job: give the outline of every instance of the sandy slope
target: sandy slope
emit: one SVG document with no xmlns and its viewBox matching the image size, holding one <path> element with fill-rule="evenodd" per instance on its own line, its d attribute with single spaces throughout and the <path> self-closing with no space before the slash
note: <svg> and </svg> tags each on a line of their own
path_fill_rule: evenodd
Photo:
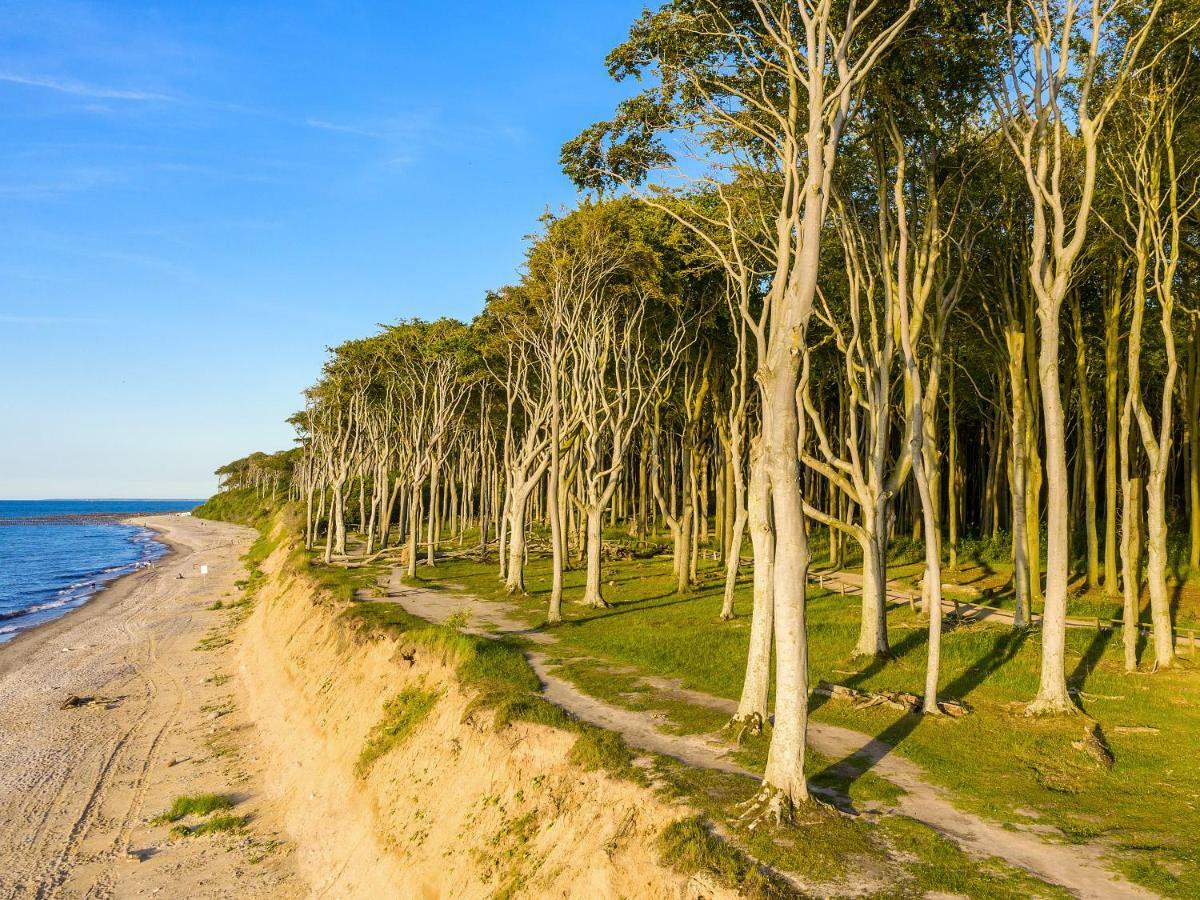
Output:
<svg viewBox="0 0 1200 900">
<path fill-rule="evenodd" d="M 230 709 L 231 686 L 212 676 L 232 667 L 229 648 L 200 652 L 196 644 L 228 614 L 205 610 L 217 598 L 231 599 L 243 570 L 238 559 L 254 535 L 247 529 L 173 515 L 138 520 L 161 531 L 175 550 L 153 570 L 126 577 L 82 609 L 0 648 L 0 897 L 216 897 L 299 896 L 287 851 L 263 846 L 274 817 L 255 797 L 260 768 L 252 735 L 237 708 Z M 178 795 L 209 791 L 234 794 L 238 813 L 252 817 L 249 834 L 168 841 L 167 827 L 147 823 Z M 68 695 L 111 697 L 110 703 L 59 709 Z M 210 573 L 202 578 L 194 567 L 207 563 Z"/>
<path fill-rule="evenodd" d="M 267 575 L 239 643 L 238 660 L 248 708 L 272 763 L 264 786 L 296 843 L 295 862 L 316 896 L 344 898 L 413 898 L 417 900 L 478 900 L 495 897 L 577 900 L 734 900 L 734 894 L 702 878 L 684 876 L 663 867 L 655 843 L 665 826 L 695 811 L 661 799 L 646 788 L 571 764 L 572 733 L 523 722 L 496 730 L 490 712 L 475 709 L 440 652 L 386 638 L 355 634 L 337 620 L 338 609 L 328 603 L 315 604 L 312 584 L 285 569 L 286 545 L 263 565 Z M 360 753 L 387 700 L 411 688 L 436 692 L 436 705 L 400 746 L 379 759 L 365 778 L 354 770 Z"/>
</svg>

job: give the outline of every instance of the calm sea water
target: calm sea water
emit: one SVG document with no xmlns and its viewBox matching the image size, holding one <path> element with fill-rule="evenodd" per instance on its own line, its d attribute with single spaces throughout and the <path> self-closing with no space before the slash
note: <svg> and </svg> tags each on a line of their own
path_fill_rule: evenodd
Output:
<svg viewBox="0 0 1200 900">
<path fill-rule="evenodd" d="M 22 631 L 58 617 L 78 607 L 114 579 L 162 556 L 167 550 L 148 529 L 85 517 L 102 515 L 181 511 L 193 508 L 199 500 L 54 500 L 50 501 L 0 501 L 0 644 L 7 641 Z"/>
</svg>

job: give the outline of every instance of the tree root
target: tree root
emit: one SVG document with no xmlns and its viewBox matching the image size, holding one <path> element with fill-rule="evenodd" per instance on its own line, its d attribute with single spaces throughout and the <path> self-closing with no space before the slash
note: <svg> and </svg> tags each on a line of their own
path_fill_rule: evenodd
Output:
<svg viewBox="0 0 1200 900">
<path fill-rule="evenodd" d="M 1056 715 L 1070 715 L 1080 712 L 1075 705 L 1065 698 L 1060 699 L 1052 698 L 1038 697 L 1025 707 L 1025 715 L 1033 717 Z"/>
<path fill-rule="evenodd" d="M 802 798 L 791 798 L 781 789 L 764 782 L 757 793 L 749 799 L 737 805 L 737 809 L 741 810 L 737 821 L 750 832 L 762 827 L 780 827 L 797 823 L 798 814 L 803 810 L 814 812 L 825 811 L 839 815 L 846 815 L 833 805 L 817 799 L 809 793 L 805 786 Z"/>
<path fill-rule="evenodd" d="M 735 732 L 733 741 L 740 747 L 747 736 L 757 736 L 763 733 L 764 725 L 763 717 L 758 713 L 754 713 L 744 716 L 735 716 L 726 723 L 722 730 Z"/>
<path fill-rule="evenodd" d="M 792 801 L 782 790 L 764 783 L 756 795 L 738 806 L 744 811 L 738 816 L 738 822 L 744 825 L 749 831 L 753 831 L 765 825 L 777 827 L 784 824 L 790 824 L 794 819 L 794 809 Z"/>
<path fill-rule="evenodd" d="M 881 705 L 911 713 L 922 713 L 946 715 L 952 718 L 959 718 L 970 713 L 970 707 L 961 701 L 947 700 L 938 700 L 936 710 L 925 710 L 923 698 L 912 693 L 887 691 L 877 692 L 865 691 L 820 680 L 812 693 L 850 702 L 858 709 L 863 709 Z"/>
</svg>

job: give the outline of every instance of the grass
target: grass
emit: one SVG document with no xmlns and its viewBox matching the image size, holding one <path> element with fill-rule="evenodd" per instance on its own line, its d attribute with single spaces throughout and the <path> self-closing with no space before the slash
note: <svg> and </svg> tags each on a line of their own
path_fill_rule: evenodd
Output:
<svg viewBox="0 0 1200 900">
<path fill-rule="evenodd" d="M 256 528 L 260 528 L 270 520 L 281 504 L 277 501 L 273 501 L 270 495 L 261 498 L 254 487 L 224 491 L 217 494 L 193 510 L 193 516 L 204 519 L 230 522 Z"/>
<path fill-rule="evenodd" d="M 621 777 L 640 778 L 632 763 L 633 755 L 619 736 L 579 721 L 540 696 L 540 682 L 525 658 L 521 647 L 512 640 L 493 640 L 462 632 L 451 626 L 431 624 L 406 612 L 396 604 L 376 601 L 359 601 L 347 607 L 340 615 L 343 622 L 363 633 L 380 633 L 432 651 L 454 666 L 459 683 L 475 695 L 467 712 L 493 710 L 495 728 L 501 729 L 516 722 L 535 723 L 571 732 L 577 736 L 571 754 L 573 761 L 587 769 L 602 768 Z"/>
<path fill-rule="evenodd" d="M 739 850 L 714 835 L 703 816 L 694 816 L 677 821 L 668 827 L 659 835 L 658 848 L 663 862 L 677 871 L 690 875 L 702 873 L 712 876 L 723 885 L 752 900 L 792 896 L 794 892 L 781 879 L 764 873 L 756 863 Z"/>
<path fill-rule="evenodd" d="M 1200 756 L 1200 684 L 1188 659 L 1175 671 L 1127 675 L 1121 670 L 1119 634 L 1078 630 L 1068 633 L 1068 676 L 1089 716 L 1098 720 L 1118 759 L 1111 771 L 1104 770 L 1071 745 L 1083 736 L 1083 717 L 1027 719 L 1022 707 L 1037 691 L 1041 639 L 1037 630 L 1021 632 L 984 624 L 953 629 L 943 636 L 941 696 L 967 701 L 975 713 L 955 721 L 928 720 L 886 709 L 862 709 L 814 697 L 814 718 L 857 729 L 896 746 L 956 796 L 960 805 L 996 820 L 1053 827 L 1068 841 L 1102 841 L 1112 848 L 1113 861 L 1129 877 L 1170 897 L 1200 894 L 1200 825 L 1200 768 L 1185 763 Z M 711 567 L 703 584 L 689 595 L 675 596 L 668 560 L 605 563 L 604 578 L 610 610 L 593 610 L 568 602 L 582 593 L 583 572 L 566 572 L 566 622 L 553 628 L 564 675 L 605 700 L 663 710 L 679 731 L 710 730 L 714 718 L 705 711 L 681 711 L 635 684 L 638 674 L 680 679 L 684 686 L 734 700 L 740 691 L 749 629 L 749 585 L 740 585 L 736 600 L 741 617 L 730 623 L 719 622 L 721 584 Z M 859 621 L 856 598 L 814 591 L 809 598 L 811 676 L 869 690 L 922 691 L 926 628 L 907 608 L 892 609 L 889 622 L 894 658 L 886 662 L 850 659 Z M 458 559 L 420 570 L 425 584 L 455 584 L 484 599 L 504 597 L 493 565 Z M 549 582 L 547 561 L 534 558 L 527 569 L 528 596 L 512 600 L 531 626 L 543 622 Z M 834 777 L 835 759 L 812 774 L 815 780 Z M 1122 732 L 1127 726 L 1151 726 L 1159 733 Z M 852 791 L 868 774 L 842 781 Z"/>
<path fill-rule="evenodd" d="M 442 692 L 413 688 L 401 692 L 386 703 L 382 718 L 372 729 L 356 763 L 356 772 L 359 777 L 365 777 L 378 760 L 402 745 L 420 723 L 425 720 L 440 698 Z"/>
<path fill-rule="evenodd" d="M 379 578 L 387 571 L 383 565 L 372 565 L 349 567 L 324 564 L 319 551 L 308 551 L 298 547 L 287 560 L 290 567 L 311 577 L 328 598 L 340 603 L 346 603 L 357 599 L 360 591 L 373 592 L 377 589 Z"/>
<path fill-rule="evenodd" d="M 177 797 L 170 808 L 152 821 L 156 823 L 176 822 L 189 816 L 205 816 L 217 811 L 232 809 L 234 804 L 231 798 L 226 795 L 211 793 L 205 793 L 196 795 L 182 795 Z"/>
</svg>

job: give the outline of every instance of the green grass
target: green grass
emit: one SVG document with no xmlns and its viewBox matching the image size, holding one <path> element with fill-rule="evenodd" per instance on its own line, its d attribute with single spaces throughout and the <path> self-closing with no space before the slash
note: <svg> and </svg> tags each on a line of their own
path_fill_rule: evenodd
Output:
<svg viewBox="0 0 1200 900">
<path fill-rule="evenodd" d="M 206 793 L 195 795 L 181 795 L 176 798 L 169 810 L 152 820 L 157 823 L 176 822 L 188 816 L 205 816 L 217 811 L 231 809 L 234 805 L 231 798 L 223 794 Z"/>
<path fill-rule="evenodd" d="M 440 698 L 442 692 L 412 688 L 399 693 L 385 704 L 382 718 L 372 729 L 356 763 L 356 774 L 364 778 L 379 759 L 401 746 L 416 728 L 425 720 Z"/>
<path fill-rule="evenodd" d="M 339 603 L 346 603 L 357 599 L 360 591 L 375 592 L 380 578 L 387 570 L 383 565 L 370 565 L 349 567 L 325 564 L 319 551 L 308 551 L 298 547 L 289 558 L 288 562 L 290 567 L 313 578 L 326 596 Z"/>
<path fill-rule="evenodd" d="M 508 639 L 494 640 L 466 633 L 445 625 L 434 625 L 407 613 L 396 604 L 376 601 L 360 601 L 349 606 L 340 614 L 343 623 L 364 633 L 380 633 L 433 653 L 454 666 L 459 683 L 474 695 L 467 712 L 493 710 L 495 727 L 501 729 L 516 722 L 529 722 L 565 730 L 577 735 L 571 758 L 585 768 L 602 768 L 621 777 L 640 778 L 632 762 L 632 754 L 619 736 L 579 721 L 540 696 L 540 682 L 528 663 L 519 644 Z"/>
<path fill-rule="evenodd" d="M 274 512 L 282 505 L 281 501 L 272 501 L 270 494 L 260 498 L 254 487 L 224 491 L 215 495 L 193 510 L 193 515 L 198 518 L 229 522 L 261 529 L 265 523 L 269 522 Z"/>
<path fill-rule="evenodd" d="M 667 827 L 659 836 L 658 847 L 663 862 L 677 871 L 690 875 L 702 873 L 712 876 L 722 884 L 753 900 L 792 896 L 796 893 L 781 879 L 766 874 L 744 853 L 713 834 L 703 816 L 695 816 L 680 820 Z"/>
<path fill-rule="evenodd" d="M 954 794 L 961 805 L 999 821 L 1027 822 L 1060 830 L 1067 841 L 1103 841 L 1112 848 L 1113 862 L 1133 879 L 1170 897 L 1200 894 L 1200 768 L 1186 762 L 1200 757 L 1200 681 L 1186 658 L 1177 670 L 1150 675 L 1122 673 L 1119 634 L 1079 630 L 1068 633 L 1068 676 L 1088 714 L 1098 720 L 1118 759 L 1111 771 L 1103 770 L 1071 745 L 1083 735 L 1083 717 L 1028 719 L 1022 707 L 1037 692 L 1041 635 L 980 624 L 948 631 L 943 637 L 941 696 L 966 701 L 975 712 L 961 720 L 941 721 L 814 698 L 813 715 L 818 720 L 851 727 L 896 746 Z M 604 563 L 604 579 L 611 610 L 591 610 L 569 602 L 582 594 L 583 572 L 566 572 L 566 623 L 552 628 L 564 675 L 598 696 L 625 705 L 662 710 L 678 731 L 710 730 L 714 718 L 706 711 L 683 711 L 635 685 L 637 673 L 680 679 L 684 686 L 733 700 L 740 693 L 749 628 L 749 585 L 740 584 L 736 602 L 741 617 L 730 623 L 719 622 L 721 584 L 711 567 L 702 586 L 683 598 L 674 594 L 668 559 Z M 890 635 L 895 657 L 885 663 L 850 659 L 858 628 L 858 598 L 813 591 L 808 602 L 812 680 L 824 679 L 868 690 L 922 691 L 927 628 L 903 606 L 889 612 Z M 460 585 L 478 597 L 503 599 L 494 564 L 449 560 L 419 571 L 422 582 Z M 534 558 L 527 570 L 528 596 L 511 599 L 530 626 L 542 623 L 548 594 L 548 561 Z M 1121 733 L 1118 726 L 1158 727 L 1158 734 Z M 815 779 L 830 778 L 834 762 L 813 774 Z M 852 792 L 865 775 L 846 785 Z"/>
</svg>

